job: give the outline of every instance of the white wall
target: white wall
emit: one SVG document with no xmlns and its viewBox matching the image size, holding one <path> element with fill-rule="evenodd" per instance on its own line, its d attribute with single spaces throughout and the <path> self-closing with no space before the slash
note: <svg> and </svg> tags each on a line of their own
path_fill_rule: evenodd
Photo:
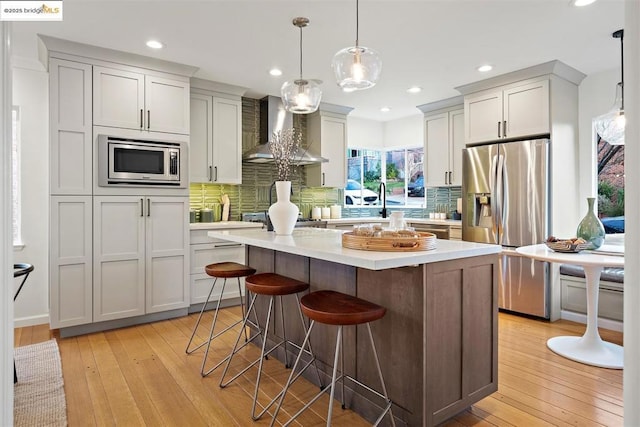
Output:
<svg viewBox="0 0 640 427">
<path fill-rule="evenodd" d="M 424 129 L 422 121 L 423 114 L 385 122 L 381 122 L 354 117 L 348 117 L 348 148 L 357 148 L 384 149 L 396 147 L 419 147 L 424 145 Z"/>
<path fill-rule="evenodd" d="M 421 114 L 390 121 L 384 122 L 384 148 L 403 147 L 420 147 L 424 145 L 424 137 L 423 114 Z"/>
<path fill-rule="evenodd" d="M 624 426 L 640 426 L 640 370 L 640 310 L 640 288 L 637 284 L 640 277 L 640 235 L 638 220 L 633 220 L 626 222 L 625 261 L 624 324 L 624 357 L 625 363 L 623 376 L 624 388 Z M 627 127 L 625 131 L 625 144 L 626 187 L 634 190 L 625 193 L 625 217 L 637 219 L 640 208 L 640 198 L 637 189 L 640 183 L 640 120 L 640 3 L 636 0 L 626 0 L 625 5 L 625 32 L 624 36 L 625 58 L 625 115 L 627 115 Z"/>
<path fill-rule="evenodd" d="M 347 121 L 348 119 L 348 148 L 359 148 L 380 149 L 384 148 L 383 131 L 383 123 L 381 122 L 371 120 L 348 116 Z"/>
<path fill-rule="evenodd" d="M 48 125 L 49 119 L 48 74 L 39 62 L 12 57 L 13 77 L 13 104 L 20 108 L 21 162 L 21 221 L 23 249 L 14 251 L 14 261 L 33 264 L 34 268 L 14 305 L 15 327 L 49 323 L 48 297 L 49 291 L 48 283 L 49 209 L 48 205 L 49 149 L 49 140 Z"/>
<path fill-rule="evenodd" d="M 597 195 L 597 183 L 596 148 L 592 133 L 592 120 L 596 117 L 607 112 L 612 108 L 615 97 L 616 86 L 620 79 L 620 67 L 616 69 L 590 75 L 583 80 L 579 87 L 579 163 L 580 167 L 579 174 L 580 179 L 579 190 L 581 205 L 580 212 L 587 212 L 586 197 Z"/>
<path fill-rule="evenodd" d="M 14 388 L 10 378 L 13 378 L 13 343 L 14 339 L 13 326 L 13 286 L 12 268 L 13 260 L 11 249 L 12 245 L 11 180 L 11 81 L 10 52 L 10 23 L 0 21 L 0 273 L 0 317 L 0 425 L 9 426 L 13 424 L 13 392 Z"/>
</svg>

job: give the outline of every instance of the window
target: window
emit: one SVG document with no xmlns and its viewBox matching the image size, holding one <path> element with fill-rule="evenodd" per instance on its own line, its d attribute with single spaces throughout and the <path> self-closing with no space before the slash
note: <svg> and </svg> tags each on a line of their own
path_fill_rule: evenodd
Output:
<svg viewBox="0 0 640 427">
<path fill-rule="evenodd" d="M 387 206 L 425 207 L 425 194 L 423 173 L 424 157 L 424 148 L 420 148 L 396 149 L 386 151 L 372 150 L 357 150 L 351 149 L 347 151 L 348 171 L 348 181 L 345 188 L 345 204 L 351 206 L 359 206 L 378 205 L 382 202 L 378 197 L 381 182 L 385 184 Z"/>
<path fill-rule="evenodd" d="M 20 119 L 18 107 L 12 107 L 12 194 L 13 246 L 22 246 L 21 225 L 21 217 L 20 178 Z"/>
<path fill-rule="evenodd" d="M 624 233 L 625 229 L 624 206 L 624 145 L 610 145 L 605 141 L 598 137 L 597 149 L 598 195 L 598 215 L 603 223 L 606 233 Z"/>
</svg>

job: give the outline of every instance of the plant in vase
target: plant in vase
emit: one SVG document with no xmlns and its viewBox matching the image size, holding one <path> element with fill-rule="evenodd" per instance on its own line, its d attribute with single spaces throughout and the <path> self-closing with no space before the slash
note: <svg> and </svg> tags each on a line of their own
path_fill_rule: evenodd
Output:
<svg viewBox="0 0 640 427">
<path fill-rule="evenodd" d="M 268 144 L 269 149 L 273 156 L 277 169 L 277 180 L 275 183 L 276 189 L 277 201 L 269 207 L 269 217 L 274 229 L 275 233 L 279 235 L 288 235 L 292 234 L 298 215 L 298 207 L 290 201 L 291 187 L 290 177 L 295 167 L 295 156 L 300 146 L 301 140 L 301 136 L 299 132 L 292 128 L 274 132 Z"/>
</svg>

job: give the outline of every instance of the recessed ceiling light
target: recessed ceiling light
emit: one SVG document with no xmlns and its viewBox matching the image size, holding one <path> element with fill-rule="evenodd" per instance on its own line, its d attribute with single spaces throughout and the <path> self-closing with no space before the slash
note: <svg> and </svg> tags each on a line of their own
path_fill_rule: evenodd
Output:
<svg viewBox="0 0 640 427">
<path fill-rule="evenodd" d="M 597 0 L 572 0 L 572 4 L 575 6 L 579 7 L 586 6 L 595 2 Z"/>
<path fill-rule="evenodd" d="M 418 93 L 422 91 L 422 88 L 417 86 L 413 86 L 407 89 L 408 94 L 409 93 L 413 93 L 412 94 Z"/>
<path fill-rule="evenodd" d="M 146 42 L 147 47 L 155 49 L 160 49 L 164 47 L 164 44 L 159 41 L 155 40 L 150 40 Z"/>
<path fill-rule="evenodd" d="M 270 75 L 273 76 L 280 76 L 282 75 L 282 71 L 280 69 L 276 68 L 272 68 L 269 72 Z"/>
<path fill-rule="evenodd" d="M 486 64 L 481 66 L 480 66 L 476 69 L 480 72 L 487 72 L 491 70 L 492 70 L 493 67 L 490 65 Z"/>
<path fill-rule="evenodd" d="M 380 108 L 380 111 L 383 112 L 389 112 L 391 109 L 390 108 L 385 106 L 385 107 Z"/>
</svg>

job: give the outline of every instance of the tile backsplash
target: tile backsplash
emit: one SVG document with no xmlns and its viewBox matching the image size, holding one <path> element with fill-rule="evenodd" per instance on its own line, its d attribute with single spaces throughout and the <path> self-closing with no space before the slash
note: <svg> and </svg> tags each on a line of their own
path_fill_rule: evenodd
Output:
<svg viewBox="0 0 640 427">
<path fill-rule="evenodd" d="M 240 220 L 242 212 L 266 211 L 269 206 L 270 186 L 276 178 L 275 165 L 269 164 L 242 163 L 242 185 L 199 183 L 190 183 L 190 208 L 196 210 L 207 208 L 217 208 L 223 194 L 228 195 L 230 200 L 230 220 Z M 345 191 L 341 188 L 318 188 L 306 187 L 306 173 L 304 167 L 298 167 L 292 179 L 292 192 L 291 201 L 299 206 L 303 217 L 311 217 L 311 207 L 320 206 L 342 205 Z M 388 211 L 403 210 L 406 217 L 415 218 L 428 217 L 430 212 L 447 212 L 449 219 L 456 208 L 456 199 L 461 196 L 461 187 L 439 187 L 426 189 L 426 209 L 404 208 L 392 208 Z M 242 127 L 243 152 L 259 143 L 259 100 L 248 98 L 242 98 L 243 120 Z M 342 217 L 367 217 L 379 215 L 380 206 L 369 208 L 354 208 L 342 207 Z M 294 115 L 294 127 L 303 130 L 303 145 L 306 145 L 306 117 L 302 115 Z M 275 188 L 271 200 L 275 202 Z"/>
</svg>

